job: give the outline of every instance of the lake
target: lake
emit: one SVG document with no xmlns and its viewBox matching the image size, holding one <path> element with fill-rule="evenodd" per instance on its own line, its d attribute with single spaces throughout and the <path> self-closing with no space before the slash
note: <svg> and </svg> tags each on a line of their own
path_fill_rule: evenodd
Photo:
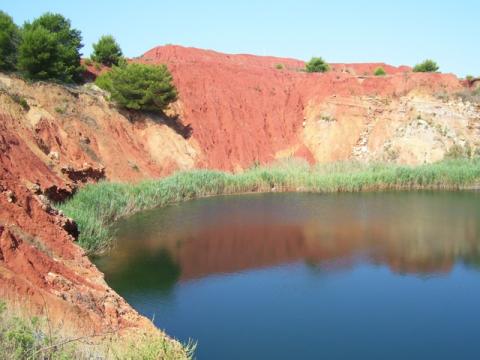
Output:
<svg viewBox="0 0 480 360">
<path fill-rule="evenodd" d="M 96 264 L 105 274 L 106 281 L 136 309 L 173 337 L 185 342 L 191 339 L 198 342 L 196 359 L 475 359 L 480 357 L 480 192 L 402 192 L 335 194 L 262 194 L 216 197 L 192 201 L 140 213 L 116 224 L 118 244 L 108 255 L 96 260 Z"/>
</svg>

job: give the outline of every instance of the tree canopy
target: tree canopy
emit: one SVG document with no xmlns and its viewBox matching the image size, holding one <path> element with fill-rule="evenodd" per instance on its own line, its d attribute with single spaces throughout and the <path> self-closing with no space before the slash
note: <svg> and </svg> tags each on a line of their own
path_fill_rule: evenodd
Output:
<svg viewBox="0 0 480 360">
<path fill-rule="evenodd" d="M 160 111 L 164 110 L 169 104 L 177 99 L 177 92 L 172 82 L 172 77 L 166 65 L 148 65 L 135 63 L 131 63 L 120 66 L 114 66 L 112 70 L 101 75 L 97 78 L 96 83 L 98 86 L 110 92 L 112 100 L 122 107 L 135 110 Z"/>
<path fill-rule="evenodd" d="M 309 72 L 325 72 L 329 70 L 329 65 L 320 57 L 314 57 L 307 63 L 306 64 L 306 71 Z"/>
<path fill-rule="evenodd" d="M 379 67 L 375 69 L 374 74 L 376 76 L 385 76 L 386 74 L 386 73 L 383 67 Z"/>
<path fill-rule="evenodd" d="M 99 62 L 107 66 L 118 65 L 119 61 L 122 56 L 122 52 L 120 47 L 113 36 L 109 35 L 103 35 L 97 43 L 93 44 L 93 48 L 94 50 L 92 56 L 91 55 L 92 60 Z"/>
<path fill-rule="evenodd" d="M 22 30 L 22 39 L 19 47 L 18 60 L 18 68 L 28 77 L 34 79 L 56 79 L 61 81 L 70 82 L 78 79 L 81 70 L 80 61 L 80 49 L 84 46 L 80 43 L 82 39 L 80 31 L 71 28 L 70 21 L 59 14 L 46 13 L 30 23 L 25 23 Z"/>
<path fill-rule="evenodd" d="M 9 15 L 2 11 L 0 11 L 0 70 L 8 70 L 6 71 L 14 70 L 16 66 L 17 56 L 17 50 L 20 38 L 19 30 L 17 26 Z"/>
<path fill-rule="evenodd" d="M 438 64 L 434 61 L 430 59 L 428 59 L 418 64 L 413 68 L 414 73 L 415 72 L 436 72 L 440 69 L 439 68 Z"/>
</svg>

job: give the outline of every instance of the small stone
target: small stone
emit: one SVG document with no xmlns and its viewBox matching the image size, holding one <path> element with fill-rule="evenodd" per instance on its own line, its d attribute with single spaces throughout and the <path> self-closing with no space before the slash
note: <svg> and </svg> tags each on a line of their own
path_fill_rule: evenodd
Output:
<svg viewBox="0 0 480 360">
<path fill-rule="evenodd" d="M 41 188 L 39 184 L 37 183 L 36 183 L 32 185 L 31 190 L 33 193 L 38 195 L 41 194 Z"/>
<path fill-rule="evenodd" d="M 88 143 L 89 145 L 91 141 L 90 140 L 87 136 L 82 135 L 80 138 L 80 141 L 83 143 L 88 145 Z"/>
<path fill-rule="evenodd" d="M 6 193 L 7 201 L 10 203 L 14 203 L 16 200 L 15 194 L 11 190 L 7 190 Z"/>
<path fill-rule="evenodd" d="M 51 151 L 48 155 L 48 156 L 50 159 L 58 161 L 59 160 L 59 156 L 58 152 L 54 151 Z"/>
</svg>

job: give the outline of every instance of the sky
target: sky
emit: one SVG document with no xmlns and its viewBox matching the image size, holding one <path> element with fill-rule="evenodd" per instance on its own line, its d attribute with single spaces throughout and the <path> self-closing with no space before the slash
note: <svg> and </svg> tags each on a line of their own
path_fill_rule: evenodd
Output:
<svg viewBox="0 0 480 360">
<path fill-rule="evenodd" d="M 91 53 L 93 43 L 103 34 L 111 34 L 117 39 L 127 57 L 138 56 L 157 45 L 172 44 L 209 49 L 229 53 L 245 53 L 289 57 L 306 60 L 314 56 L 321 56 L 328 62 L 384 62 L 394 65 L 413 65 L 427 58 L 432 58 L 439 64 L 441 72 L 453 72 L 460 76 L 469 74 L 480 75 L 480 27 L 478 23 L 480 15 L 480 0 L 408 0 L 396 1 L 328 0 L 263 1 L 175 0 L 166 1 L 130 0 L 1 0 L 0 9 L 11 15 L 16 23 L 20 25 L 48 11 L 60 13 L 71 20 L 72 26 L 82 32 L 84 47 L 82 51 L 85 56 Z"/>
</svg>

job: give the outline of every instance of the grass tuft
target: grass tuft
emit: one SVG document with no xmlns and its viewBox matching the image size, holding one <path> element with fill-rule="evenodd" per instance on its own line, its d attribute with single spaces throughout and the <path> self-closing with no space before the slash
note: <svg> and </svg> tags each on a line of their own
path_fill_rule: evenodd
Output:
<svg viewBox="0 0 480 360">
<path fill-rule="evenodd" d="M 70 359 L 75 358 L 78 354 L 75 348 L 72 344 L 67 344 L 56 346 L 56 344 L 63 344 L 59 337 L 45 330 L 44 318 L 34 317 L 25 318 L 20 316 L 14 315 L 10 312 L 5 303 L 0 301 L 0 359 L 10 360 L 19 359 L 33 360 L 42 359 Z"/>
</svg>

